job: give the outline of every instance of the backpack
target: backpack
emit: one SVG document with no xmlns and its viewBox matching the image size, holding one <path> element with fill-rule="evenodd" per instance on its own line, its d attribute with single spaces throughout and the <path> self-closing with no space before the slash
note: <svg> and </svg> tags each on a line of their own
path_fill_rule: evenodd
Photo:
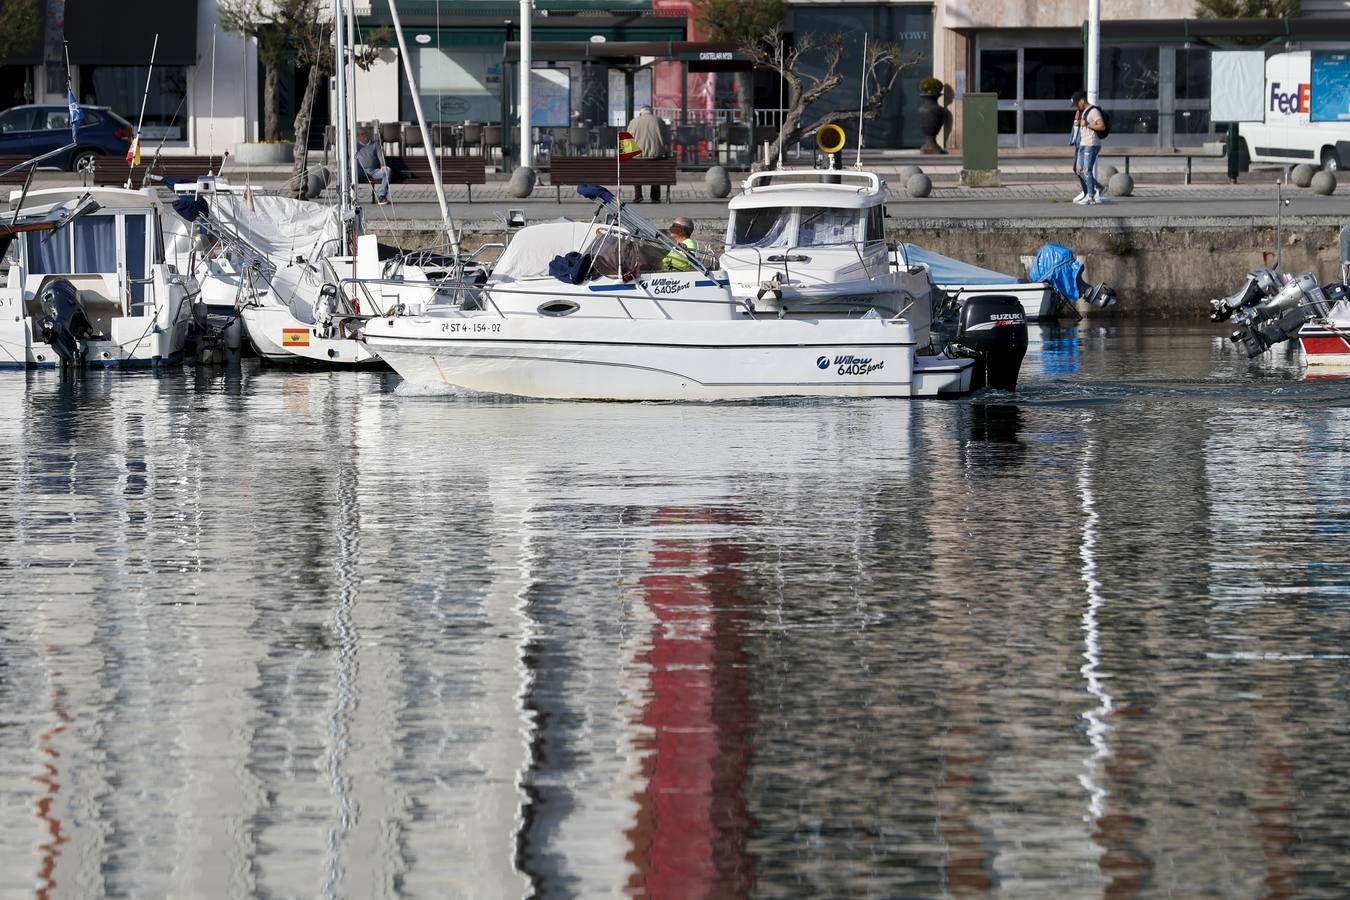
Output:
<svg viewBox="0 0 1350 900">
<path fill-rule="evenodd" d="M 1086 127 L 1086 120 L 1087 114 L 1095 108 L 1101 117 L 1103 126 L 1102 130 L 1095 132 L 1100 140 L 1108 137 L 1110 133 L 1110 120 L 1106 112 L 1099 106 L 1088 106 L 1084 111 L 1084 127 Z"/>
</svg>

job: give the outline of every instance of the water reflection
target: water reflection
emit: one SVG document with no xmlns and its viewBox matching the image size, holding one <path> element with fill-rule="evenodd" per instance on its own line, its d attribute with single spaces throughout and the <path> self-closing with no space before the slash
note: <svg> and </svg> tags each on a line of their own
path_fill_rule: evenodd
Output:
<svg viewBox="0 0 1350 900">
<path fill-rule="evenodd" d="M 1342 750 L 1350 545 L 1345 537 L 1350 391 L 1346 381 L 1300 381 L 1292 369 L 1254 374 L 1202 329 L 1078 331 L 1075 370 L 965 401 L 684 405 L 561 404 L 396 396 L 391 375 L 239 369 L 154 377 L 41 373 L 3 378 L 0 469 L 0 800 L 11 815 L 0 835 L 0 892 L 7 895 L 696 896 L 1192 893 L 1337 896 L 1350 873 L 1350 767 Z"/>
</svg>

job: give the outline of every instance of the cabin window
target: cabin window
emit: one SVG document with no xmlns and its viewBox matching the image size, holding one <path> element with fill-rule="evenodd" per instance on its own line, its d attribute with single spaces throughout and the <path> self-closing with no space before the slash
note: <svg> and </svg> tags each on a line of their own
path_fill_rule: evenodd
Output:
<svg viewBox="0 0 1350 900">
<path fill-rule="evenodd" d="M 147 217 L 143 215 L 128 215 L 124 216 L 127 271 L 131 304 L 130 315 L 143 315 L 147 286 L 145 282 L 147 269 L 146 260 L 146 229 Z"/>
<path fill-rule="evenodd" d="M 106 215 L 82 217 L 73 223 L 74 235 L 74 273 L 105 273 L 117 271 L 116 217 Z"/>
<path fill-rule="evenodd" d="M 798 230 L 797 246 L 813 246 L 850 243 L 862 240 L 862 210 L 856 209 L 822 208 L 804 207 L 801 212 L 801 220 Z"/>
<path fill-rule="evenodd" d="M 870 242 L 877 241 L 882 241 L 886 240 L 884 207 L 880 205 L 869 208 L 866 212 L 866 240 Z"/>
<path fill-rule="evenodd" d="M 736 210 L 733 222 L 733 227 L 729 242 L 734 246 L 748 246 L 763 247 L 786 246 L 788 229 L 793 213 L 793 209 L 780 207 L 765 207 L 761 208 Z"/>
<path fill-rule="evenodd" d="M 31 232 L 26 235 L 25 255 L 28 272 L 34 274 L 69 274 L 71 270 L 69 238 L 62 230 L 51 232 Z"/>
</svg>

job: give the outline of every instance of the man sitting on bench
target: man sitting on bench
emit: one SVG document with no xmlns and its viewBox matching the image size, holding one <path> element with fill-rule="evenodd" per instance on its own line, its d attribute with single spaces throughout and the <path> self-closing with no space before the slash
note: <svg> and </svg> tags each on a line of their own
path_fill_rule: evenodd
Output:
<svg viewBox="0 0 1350 900">
<path fill-rule="evenodd" d="M 389 191 L 391 171 L 386 162 L 381 145 L 371 141 L 370 129 L 362 128 L 358 132 L 359 146 L 356 153 L 357 165 L 368 181 L 373 184 L 378 180 L 380 184 L 377 200 L 379 204 L 389 204 Z"/>
</svg>

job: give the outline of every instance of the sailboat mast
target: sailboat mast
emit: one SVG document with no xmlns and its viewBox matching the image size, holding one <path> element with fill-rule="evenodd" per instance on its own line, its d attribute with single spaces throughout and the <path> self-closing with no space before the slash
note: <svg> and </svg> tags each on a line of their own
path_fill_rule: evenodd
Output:
<svg viewBox="0 0 1350 900">
<path fill-rule="evenodd" d="M 459 243 L 453 227 L 445 197 L 440 171 L 440 166 L 424 115 L 414 74 L 395 0 L 388 0 L 392 22 L 411 95 L 413 105 L 424 147 L 428 155 L 428 162 L 440 209 L 452 251 L 455 256 L 459 256 Z"/>
<path fill-rule="evenodd" d="M 351 201 L 351 172 L 348 148 L 350 141 L 349 123 L 347 119 L 345 31 L 343 21 L 343 0 L 333 0 L 337 122 L 334 143 L 337 150 L 339 213 L 345 228 L 352 216 Z"/>
</svg>

